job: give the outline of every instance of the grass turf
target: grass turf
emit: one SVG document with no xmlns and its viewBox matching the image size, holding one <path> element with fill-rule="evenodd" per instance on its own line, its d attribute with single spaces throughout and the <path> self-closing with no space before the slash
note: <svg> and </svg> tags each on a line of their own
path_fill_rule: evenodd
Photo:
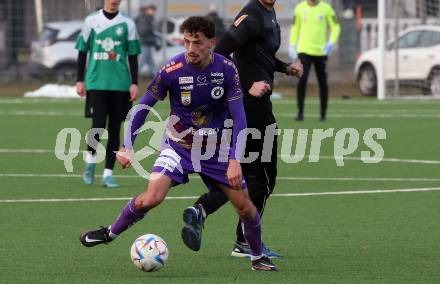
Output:
<svg viewBox="0 0 440 284">
<path fill-rule="evenodd" d="M 79 177 L 84 166 L 80 155 L 73 160 L 74 173 L 66 173 L 63 164 L 53 153 L 57 133 L 64 127 L 78 127 L 83 139 L 91 121 L 82 118 L 83 104 L 78 100 L 60 100 L 1 98 L 0 103 L 0 128 L 2 132 L 0 143 L 0 212 L 1 219 L 0 278 L 2 283 L 133 283 L 141 281 L 168 283 L 206 282 L 211 283 L 239 282 L 248 283 L 438 283 L 440 279 L 440 230 L 438 225 L 440 218 L 439 191 L 345 195 L 287 196 L 274 196 L 268 201 L 263 220 L 264 242 L 285 256 L 276 262 L 282 270 L 278 273 L 259 273 L 250 271 L 248 260 L 230 258 L 229 254 L 233 243 L 236 219 L 231 206 L 227 205 L 209 218 L 204 231 L 202 249 L 198 254 L 188 250 L 180 239 L 181 213 L 194 199 L 168 200 L 110 245 L 88 249 L 81 246 L 77 238 L 81 230 L 111 223 L 127 201 L 38 202 L 34 199 L 46 199 L 131 197 L 144 189 L 145 183 L 132 169 L 125 171 L 115 169 L 123 188 L 115 190 L 100 188 L 98 176 L 97 184 L 91 187 L 83 185 Z M 273 101 L 280 129 L 309 129 L 306 159 L 296 164 L 286 164 L 279 158 L 279 178 L 276 190 L 277 194 L 381 190 L 440 187 L 439 146 L 440 101 L 392 101 L 380 102 L 369 99 L 340 100 L 335 98 L 330 103 L 328 122 L 318 123 L 318 100 L 307 99 L 306 120 L 301 123 L 293 121 L 295 106 L 294 101 L 288 99 Z M 335 128 L 334 133 L 343 128 L 356 128 L 361 136 L 359 147 L 350 157 L 360 157 L 361 151 L 368 150 L 361 138 L 367 128 L 384 128 L 388 139 L 379 142 L 385 151 L 385 160 L 376 164 L 366 164 L 359 160 L 345 160 L 345 166 L 338 167 L 334 159 L 334 137 L 323 141 L 320 161 L 312 164 L 307 161 L 312 129 Z M 133 240 L 143 233 L 154 233 L 161 236 L 169 243 L 170 257 L 166 267 L 157 273 L 143 273 L 136 270 L 129 260 L 129 249 Z M 200 179 L 194 177 L 189 184 L 173 189 L 169 196 L 196 196 L 206 191 Z M 166 114 L 167 104 L 162 102 L 157 108 L 161 114 Z M 138 138 L 137 147 L 143 147 L 148 135 Z M 153 161 L 150 157 L 144 162 L 147 170 Z M 33 202 L 5 202 L 32 198 Z M 101 164 L 96 173 L 101 174 Z M 46 151 L 24 151 L 37 149 Z"/>
</svg>

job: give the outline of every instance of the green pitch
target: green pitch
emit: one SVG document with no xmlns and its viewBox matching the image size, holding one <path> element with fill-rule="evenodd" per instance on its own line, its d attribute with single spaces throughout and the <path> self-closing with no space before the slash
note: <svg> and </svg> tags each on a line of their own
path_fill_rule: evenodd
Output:
<svg viewBox="0 0 440 284">
<path fill-rule="evenodd" d="M 122 188 L 110 191 L 99 186 L 102 164 L 98 168 L 95 186 L 84 186 L 80 179 L 83 163 L 81 154 L 73 160 L 73 173 L 67 173 L 62 162 L 53 153 L 58 132 L 64 128 L 78 128 L 81 135 L 81 149 L 85 148 L 84 137 L 91 121 L 83 118 L 83 102 L 78 100 L 61 100 L 1 98 L 0 103 L 0 219 L 0 283 L 312 283 L 440 283 L 440 101 L 393 101 L 379 102 L 372 99 L 331 99 L 327 123 L 318 122 L 318 100 L 307 99 L 306 120 L 300 123 L 294 121 L 295 101 L 290 99 L 274 101 L 274 109 L 281 129 L 295 129 L 295 138 L 299 128 L 309 130 L 305 159 L 290 165 L 279 159 L 279 178 L 274 196 L 268 201 L 263 220 L 263 239 L 269 247 L 283 254 L 283 258 L 275 261 L 282 271 L 275 273 L 251 272 L 249 261 L 230 257 L 235 232 L 236 218 L 229 204 L 207 219 L 201 251 L 197 253 L 188 250 L 180 240 L 181 212 L 194 201 L 194 197 L 206 191 L 201 181 L 195 175 L 190 184 L 173 189 L 169 196 L 184 198 L 167 200 L 145 218 L 109 245 L 89 249 L 81 246 L 78 239 L 81 230 L 111 223 L 130 197 L 144 190 L 146 182 L 132 169 L 122 171 L 118 167 L 115 171 Z M 155 273 L 141 273 L 130 263 L 129 250 L 133 240 L 144 232 L 161 235 L 168 242 L 170 257 L 165 268 Z M 343 128 L 354 128 L 360 135 L 358 146 L 344 161 L 344 166 L 338 167 L 334 158 L 336 133 Z M 365 163 L 360 159 L 362 151 L 370 150 L 363 140 L 364 131 L 371 128 L 384 128 L 386 140 L 377 140 L 385 153 L 380 163 Z M 319 162 L 308 162 L 313 129 L 334 129 L 333 137 L 322 140 Z M 141 149 L 149 139 L 147 133 L 139 137 L 136 146 Z M 156 107 L 162 115 L 166 115 L 167 101 Z M 153 161 L 153 156 L 143 162 L 147 171 Z"/>
</svg>

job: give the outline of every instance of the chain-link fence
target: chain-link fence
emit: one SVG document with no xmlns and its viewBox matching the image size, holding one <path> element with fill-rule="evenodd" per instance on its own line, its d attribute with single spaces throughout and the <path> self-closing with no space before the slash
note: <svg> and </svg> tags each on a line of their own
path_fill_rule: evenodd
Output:
<svg viewBox="0 0 440 284">
<path fill-rule="evenodd" d="M 74 78 L 76 59 L 77 54 L 73 47 L 83 20 L 89 13 L 103 6 L 103 0 L 0 0 L 0 70 L 1 80 L 20 81 L 33 78 L 57 81 Z M 164 32 L 166 38 L 172 41 L 179 36 L 178 29 L 183 18 L 192 15 L 202 15 L 207 14 L 210 8 L 215 7 L 227 25 L 231 24 L 235 16 L 248 0 L 213 0 L 208 2 L 203 0 L 165 0 L 161 1 L 145 0 L 122 0 L 121 5 L 121 10 L 135 20 L 141 8 L 152 3 L 157 6 L 156 22 L 159 30 Z M 366 16 L 376 17 L 376 5 L 371 3 L 376 1 L 346 0 L 328 0 L 333 6 L 342 24 L 342 32 L 339 46 L 331 57 L 329 65 L 330 81 L 351 81 L 357 54 L 365 47 L 365 42 L 361 42 L 358 10 L 362 6 Z M 276 6 L 278 20 L 282 31 L 282 45 L 278 54 L 281 59 L 288 60 L 287 53 L 294 8 L 301 0 L 278 0 Z M 280 76 L 280 81 L 285 80 L 284 76 Z"/>
</svg>

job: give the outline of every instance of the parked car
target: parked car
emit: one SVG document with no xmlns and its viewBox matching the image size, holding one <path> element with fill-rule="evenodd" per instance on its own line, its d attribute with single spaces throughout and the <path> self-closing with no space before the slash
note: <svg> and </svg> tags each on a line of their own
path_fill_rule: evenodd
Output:
<svg viewBox="0 0 440 284">
<path fill-rule="evenodd" d="M 76 39 L 80 33 L 83 23 L 82 21 L 68 21 L 64 22 L 54 22 L 46 23 L 43 30 L 38 39 L 32 42 L 31 47 L 31 55 L 27 67 L 27 71 L 30 76 L 35 78 L 48 77 L 53 77 L 58 82 L 71 81 L 76 79 L 76 64 L 78 52 L 75 48 Z M 161 66 L 169 58 L 177 54 L 185 51 L 184 47 L 176 44 L 171 41 L 167 40 L 167 46 L 165 52 L 165 61 L 163 58 L 163 49 L 154 50 L 153 57 L 156 66 Z M 163 37 L 158 31 L 157 33 L 158 41 L 161 41 Z"/>
<path fill-rule="evenodd" d="M 398 66 L 398 72 L 399 82 L 413 86 L 422 88 L 424 94 L 440 95 L 440 26 L 428 25 L 422 25 L 409 28 L 398 35 L 397 40 L 389 42 L 386 49 L 385 61 L 385 80 L 394 80 L 396 75 L 395 70 L 395 48 L 398 48 L 399 59 Z M 376 48 L 363 53 L 356 62 L 354 74 L 360 90 L 363 95 L 372 96 L 376 96 L 377 78 L 377 73 L 379 61 L 379 50 Z"/>
</svg>

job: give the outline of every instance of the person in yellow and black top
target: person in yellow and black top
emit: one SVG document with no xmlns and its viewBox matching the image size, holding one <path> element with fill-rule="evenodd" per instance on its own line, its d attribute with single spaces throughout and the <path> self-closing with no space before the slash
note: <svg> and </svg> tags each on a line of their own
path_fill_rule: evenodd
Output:
<svg viewBox="0 0 440 284">
<path fill-rule="evenodd" d="M 341 29 L 334 10 L 331 5 L 321 0 L 305 0 L 298 4 L 295 8 L 290 40 L 289 55 L 293 60 L 299 58 L 303 65 L 303 74 L 300 79 L 297 86 L 297 96 L 298 112 L 296 120 L 301 122 L 304 118 L 304 103 L 306 91 L 306 86 L 311 65 L 314 64 L 319 84 L 321 105 L 320 120 L 325 122 L 327 109 L 328 93 L 328 89 L 326 69 L 327 60 L 339 38 Z M 329 27 L 330 34 L 326 35 Z"/>
</svg>

